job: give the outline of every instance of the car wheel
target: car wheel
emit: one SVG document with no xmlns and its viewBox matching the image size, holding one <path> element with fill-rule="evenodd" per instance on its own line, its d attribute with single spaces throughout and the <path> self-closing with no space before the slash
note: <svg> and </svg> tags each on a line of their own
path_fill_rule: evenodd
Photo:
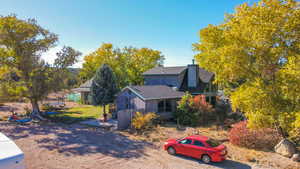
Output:
<svg viewBox="0 0 300 169">
<path fill-rule="evenodd" d="M 175 155 L 176 154 L 176 150 L 172 147 L 169 147 L 167 150 L 170 155 Z"/>
<path fill-rule="evenodd" d="M 206 155 L 203 155 L 201 159 L 203 162 L 207 164 L 210 163 L 211 159 L 210 156 Z"/>
</svg>

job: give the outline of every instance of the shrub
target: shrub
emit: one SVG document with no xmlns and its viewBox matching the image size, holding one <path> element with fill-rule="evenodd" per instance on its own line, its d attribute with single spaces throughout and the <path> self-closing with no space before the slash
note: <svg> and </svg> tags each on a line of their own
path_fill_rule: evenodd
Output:
<svg viewBox="0 0 300 169">
<path fill-rule="evenodd" d="M 215 112 L 218 123 L 223 124 L 224 124 L 225 121 L 228 116 L 228 114 L 230 111 L 230 105 L 221 101 L 218 101 L 215 106 Z"/>
<path fill-rule="evenodd" d="M 293 124 L 293 129 L 289 132 L 289 136 L 291 140 L 295 142 L 296 144 L 300 146 L 300 112 L 297 113 L 299 114 L 297 114 L 295 122 Z"/>
<path fill-rule="evenodd" d="M 191 94 L 187 93 L 186 93 L 178 103 L 177 110 L 178 111 L 174 112 L 174 116 L 178 121 L 180 124 L 185 125 L 190 125 L 194 126 L 198 124 L 200 115 L 199 116 L 199 112 L 195 110 L 193 97 Z"/>
<path fill-rule="evenodd" d="M 197 113 L 198 117 L 198 124 L 207 124 L 210 122 L 208 121 L 214 120 L 212 121 L 216 120 L 216 115 L 214 111 L 213 106 L 207 102 L 206 103 L 206 99 L 205 95 L 198 95 L 194 97 L 193 102 L 194 102 L 193 107 L 194 111 L 199 112 Z"/>
<path fill-rule="evenodd" d="M 187 125 L 196 126 L 200 124 L 208 124 L 211 120 L 215 121 L 216 119 L 216 115 L 215 113 L 212 105 L 206 102 L 205 97 L 204 95 L 200 95 L 193 97 L 190 93 L 186 93 L 178 103 L 177 110 L 178 111 L 174 112 L 174 116 L 178 121 L 180 124 Z"/>
<path fill-rule="evenodd" d="M 158 116 L 154 113 L 148 113 L 144 114 L 140 112 L 136 112 L 136 113 L 132 121 L 132 125 L 134 128 L 135 129 L 140 132 L 148 129 L 152 127 L 152 121 Z"/>
<path fill-rule="evenodd" d="M 241 121 L 246 120 L 246 119 L 245 115 L 241 112 L 231 112 L 230 114 L 229 112 L 227 118 L 230 119 L 231 119 L 236 122 L 240 122 Z"/>
<path fill-rule="evenodd" d="M 268 128 L 264 128 L 256 130 L 252 129 L 252 130 L 247 128 L 247 123 L 246 121 L 242 121 L 240 122 L 235 124 L 229 133 L 229 141 L 233 144 L 239 146 L 248 148 L 252 149 L 265 150 L 273 150 L 274 146 L 282 139 L 281 137 L 276 130 Z"/>
</svg>

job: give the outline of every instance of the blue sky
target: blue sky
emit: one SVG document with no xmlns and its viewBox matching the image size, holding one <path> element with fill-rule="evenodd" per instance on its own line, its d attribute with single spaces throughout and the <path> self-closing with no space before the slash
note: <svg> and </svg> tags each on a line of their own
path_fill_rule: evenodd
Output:
<svg viewBox="0 0 300 169">
<path fill-rule="evenodd" d="M 199 40 L 198 31 L 210 24 L 219 24 L 223 21 L 225 13 L 232 13 L 236 6 L 245 2 L 252 3 L 256 0 L 0 0 L 0 15 L 7 15 L 13 13 L 22 18 L 35 18 L 40 25 L 59 35 L 59 42 L 57 47 L 53 49 L 42 57 L 49 62 L 53 61 L 56 52 L 64 45 L 70 46 L 84 53 L 80 62 L 74 66 L 80 67 L 83 60 L 83 56 L 95 50 L 103 43 L 109 42 L 118 47 L 130 46 L 137 47 L 146 47 L 159 50 L 166 56 L 165 65 L 170 66 L 185 65 L 191 63 L 194 53 L 191 45 Z"/>
</svg>

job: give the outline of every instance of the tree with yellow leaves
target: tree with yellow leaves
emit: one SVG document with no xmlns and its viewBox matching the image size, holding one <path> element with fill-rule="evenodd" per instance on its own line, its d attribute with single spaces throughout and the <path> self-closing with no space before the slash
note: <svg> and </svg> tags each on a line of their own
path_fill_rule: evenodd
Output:
<svg viewBox="0 0 300 169">
<path fill-rule="evenodd" d="M 115 48 L 112 44 L 108 43 L 104 43 L 95 51 L 84 57 L 83 69 L 80 73 L 82 79 L 87 80 L 93 77 L 96 72 L 97 68 L 103 64 L 108 64 L 112 69 L 115 73 L 117 78 L 117 83 L 120 88 L 122 88 L 130 84 L 135 85 L 139 85 L 143 83 L 143 78 L 142 73 L 149 69 L 159 65 L 163 64 L 164 57 L 160 51 L 147 48 L 143 48 L 125 47 L 121 49 L 119 48 Z"/>
<path fill-rule="evenodd" d="M 58 91 L 66 87 L 65 80 L 68 72 L 67 68 L 77 62 L 77 58 L 82 54 L 70 47 L 65 47 L 59 52 L 57 54 L 54 64 L 50 65 L 41 58 L 42 54 L 55 46 L 58 40 L 58 36 L 48 30 L 41 27 L 34 18 L 26 20 L 17 18 L 15 15 L 9 15 L 7 16 L 0 16 L 0 98 L 18 98 L 19 100 L 25 98 L 32 104 L 32 114 L 39 115 L 40 111 L 39 106 L 39 102 L 45 98 L 50 92 Z"/>
<path fill-rule="evenodd" d="M 299 122 L 300 107 L 300 4 L 293 0 L 263 0 L 250 6 L 246 3 L 241 5 L 236 8 L 234 13 L 226 16 L 224 23 L 217 25 L 210 25 L 200 31 L 200 42 L 193 45 L 195 51 L 200 51 L 195 57 L 201 66 L 210 71 L 216 73 L 215 82 L 222 87 L 230 97 L 234 109 L 238 109 L 246 113 L 249 126 L 253 128 L 258 127 L 270 127 L 278 129 L 284 135 L 292 135 L 293 131 L 298 130 Z"/>
</svg>

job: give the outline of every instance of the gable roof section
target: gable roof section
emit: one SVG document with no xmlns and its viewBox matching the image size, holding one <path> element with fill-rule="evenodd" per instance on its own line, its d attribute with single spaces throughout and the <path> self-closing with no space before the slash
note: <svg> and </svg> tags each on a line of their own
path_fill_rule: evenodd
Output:
<svg viewBox="0 0 300 169">
<path fill-rule="evenodd" d="M 130 90 L 142 99 L 145 100 L 165 99 L 177 98 L 181 98 L 184 94 L 184 92 L 177 91 L 170 87 L 162 85 L 151 85 L 147 86 L 129 86 L 124 88 L 124 89 L 128 89 Z"/>
<path fill-rule="evenodd" d="M 206 71 L 205 69 L 199 67 L 199 78 L 200 78 L 202 82 L 207 83 L 212 80 L 212 78 L 214 75 L 214 73 Z"/>
<path fill-rule="evenodd" d="M 143 73 L 143 75 L 178 75 L 188 68 L 185 66 L 178 66 L 176 67 L 155 67 Z"/>
<path fill-rule="evenodd" d="M 89 88 L 93 85 L 92 84 L 93 79 L 91 79 L 87 81 L 81 85 L 80 86 L 79 88 Z"/>
<path fill-rule="evenodd" d="M 91 79 L 87 81 L 79 86 L 78 88 L 72 89 L 72 91 L 79 92 L 90 92 L 90 87 L 91 89 L 93 79 Z"/>
<path fill-rule="evenodd" d="M 187 69 L 187 66 L 179 66 L 175 67 L 156 67 L 149 70 L 143 73 L 144 76 L 151 75 L 178 75 L 180 74 Z M 214 73 L 206 71 L 206 70 L 200 67 L 199 68 L 199 78 L 200 78 L 202 82 L 207 83 L 211 80 L 214 74 Z"/>
</svg>

